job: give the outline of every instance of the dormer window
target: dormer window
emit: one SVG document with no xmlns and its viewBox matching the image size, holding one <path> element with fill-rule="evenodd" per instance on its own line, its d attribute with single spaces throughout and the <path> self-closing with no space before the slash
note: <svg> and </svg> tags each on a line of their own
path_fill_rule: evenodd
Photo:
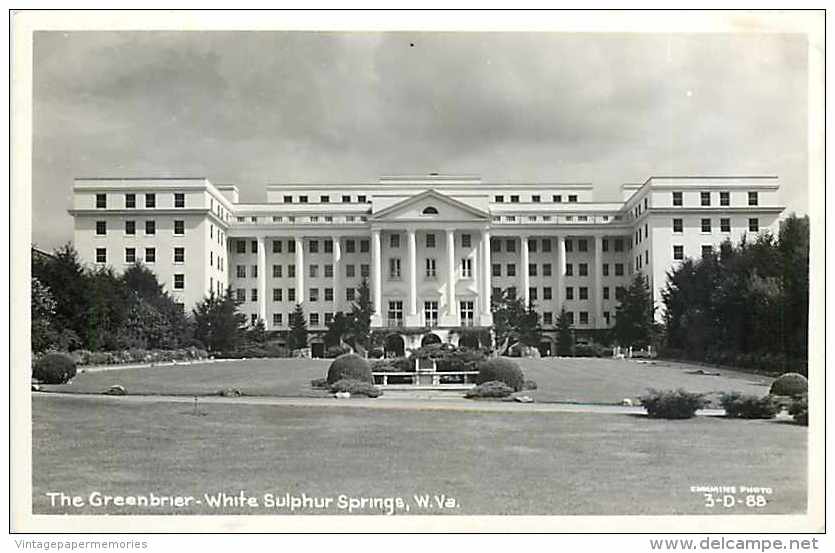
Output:
<svg viewBox="0 0 835 553">
<path fill-rule="evenodd" d="M 437 215 L 438 213 L 438 209 L 432 206 L 427 206 L 429 207 L 424 208 L 422 212 L 423 215 Z"/>
</svg>

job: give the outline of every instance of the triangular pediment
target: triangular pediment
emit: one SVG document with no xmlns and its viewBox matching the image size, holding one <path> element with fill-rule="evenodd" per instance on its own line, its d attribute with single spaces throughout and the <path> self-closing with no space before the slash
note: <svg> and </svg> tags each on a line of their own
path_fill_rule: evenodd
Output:
<svg viewBox="0 0 835 553">
<path fill-rule="evenodd" d="M 414 195 L 406 197 L 387 206 L 372 214 L 372 220 L 393 220 L 460 221 L 489 220 L 489 212 L 467 202 L 467 199 L 456 199 L 432 189 Z M 473 196 L 473 203 L 480 203 L 477 198 Z"/>
</svg>

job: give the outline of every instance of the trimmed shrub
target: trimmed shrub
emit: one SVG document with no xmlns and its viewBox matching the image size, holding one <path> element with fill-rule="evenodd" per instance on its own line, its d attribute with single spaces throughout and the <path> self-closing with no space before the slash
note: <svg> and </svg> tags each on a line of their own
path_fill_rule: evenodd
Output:
<svg viewBox="0 0 835 553">
<path fill-rule="evenodd" d="M 36 361 L 33 366 L 32 376 L 40 382 L 44 384 L 62 384 L 66 383 L 76 375 L 76 362 L 71 356 L 61 353 L 48 353 Z"/>
<path fill-rule="evenodd" d="M 357 354 L 344 354 L 335 359 L 331 364 L 328 370 L 327 379 L 328 384 L 332 385 L 336 382 L 342 379 L 355 380 L 371 383 L 373 383 L 372 371 L 368 362 Z"/>
<path fill-rule="evenodd" d="M 310 383 L 312 388 L 323 389 L 329 388 L 328 387 L 327 378 L 322 377 L 324 378 L 320 378 L 312 379 Z"/>
<path fill-rule="evenodd" d="M 497 358 L 483 361 L 478 366 L 479 373 L 476 377 L 476 383 L 481 384 L 492 381 L 498 381 L 503 382 L 509 386 L 513 391 L 518 391 L 522 390 L 525 382 L 523 373 L 516 363 L 507 359 Z"/>
<path fill-rule="evenodd" d="M 789 414 L 793 416 L 795 422 L 808 427 L 808 395 L 804 395 L 800 396 L 793 401 L 788 410 Z"/>
<path fill-rule="evenodd" d="M 743 395 L 737 392 L 722 394 L 720 398 L 720 403 L 726 412 L 726 416 L 732 418 L 755 419 L 770 419 L 775 417 L 779 409 L 779 405 L 774 400 L 771 396 L 760 397 L 753 395 Z"/>
<path fill-rule="evenodd" d="M 330 385 L 330 391 L 335 393 L 340 392 L 347 392 L 352 395 L 362 395 L 371 398 L 375 398 L 382 395 L 382 391 L 371 383 L 364 381 L 343 378 Z"/>
<path fill-rule="evenodd" d="M 692 418 L 697 410 L 704 407 L 706 403 L 703 394 L 689 393 L 682 389 L 662 391 L 649 389 L 647 394 L 639 398 L 649 417 L 653 418 L 680 419 Z"/>
<path fill-rule="evenodd" d="M 536 390 L 538 387 L 536 381 L 529 379 L 524 381 L 523 389 L 526 390 Z"/>
<path fill-rule="evenodd" d="M 491 381 L 485 382 L 468 390 L 465 394 L 465 398 L 504 398 L 509 396 L 515 391 L 504 382 L 503 381 Z"/>
<path fill-rule="evenodd" d="M 788 396 L 800 396 L 808 392 L 808 381 L 803 375 L 796 373 L 786 373 L 778 378 L 773 382 L 769 392 L 771 395 Z"/>
</svg>

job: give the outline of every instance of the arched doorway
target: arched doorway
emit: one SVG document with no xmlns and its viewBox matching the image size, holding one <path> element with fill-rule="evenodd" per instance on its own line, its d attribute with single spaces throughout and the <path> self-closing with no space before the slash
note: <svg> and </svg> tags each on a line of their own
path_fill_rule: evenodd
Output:
<svg viewBox="0 0 835 553">
<path fill-rule="evenodd" d="M 551 341 L 544 340 L 540 342 L 538 347 L 541 357 L 547 357 L 552 355 L 552 345 Z"/>
<path fill-rule="evenodd" d="M 440 344 L 442 341 L 438 335 L 434 333 L 428 333 L 421 339 L 421 347 L 423 347 L 434 344 Z"/>
<path fill-rule="evenodd" d="M 458 346 L 461 347 L 465 347 L 473 349 L 476 349 L 480 347 L 480 343 L 479 338 L 477 333 L 473 332 L 465 332 L 460 335 Z"/>
<path fill-rule="evenodd" d="M 402 357 L 405 353 L 405 341 L 399 334 L 390 334 L 385 338 L 384 345 L 385 357 Z"/>
</svg>

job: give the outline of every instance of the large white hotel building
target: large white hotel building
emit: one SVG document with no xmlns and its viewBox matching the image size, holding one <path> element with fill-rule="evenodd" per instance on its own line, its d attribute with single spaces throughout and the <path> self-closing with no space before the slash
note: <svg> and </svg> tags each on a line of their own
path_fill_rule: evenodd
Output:
<svg viewBox="0 0 835 553">
<path fill-rule="evenodd" d="M 402 334 L 408 348 L 430 333 L 453 342 L 465 327 L 491 327 L 490 297 L 493 290 L 513 287 L 540 312 L 545 335 L 552 335 L 558 314 L 564 306 L 577 330 L 592 332 L 613 326 L 618 287 L 627 287 L 635 271 L 647 274 L 656 304 L 660 306 L 667 271 L 685 257 L 696 257 L 727 239 L 738 242 L 743 236 L 776 229 L 780 214 L 778 178 L 769 176 L 719 177 L 651 177 L 642 184 L 623 184 L 620 201 L 596 202 L 591 183 L 487 183 L 476 177 L 432 175 L 381 178 L 378 182 L 359 184 L 286 184 L 266 186 L 266 203 L 241 204 L 236 186 L 214 185 L 206 178 L 84 178 L 75 180 L 72 210 L 75 245 L 83 261 L 123 269 L 138 261 L 153 269 L 170 294 L 188 310 L 210 292 L 231 288 L 251 322 L 263 319 L 268 330 L 288 330 L 289 316 L 297 303 L 303 305 L 311 332 L 323 331 L 333 313 L 348 309 L 363 278 L 368 278 L 375 311 L 371 326 Z"/>
</svg>

